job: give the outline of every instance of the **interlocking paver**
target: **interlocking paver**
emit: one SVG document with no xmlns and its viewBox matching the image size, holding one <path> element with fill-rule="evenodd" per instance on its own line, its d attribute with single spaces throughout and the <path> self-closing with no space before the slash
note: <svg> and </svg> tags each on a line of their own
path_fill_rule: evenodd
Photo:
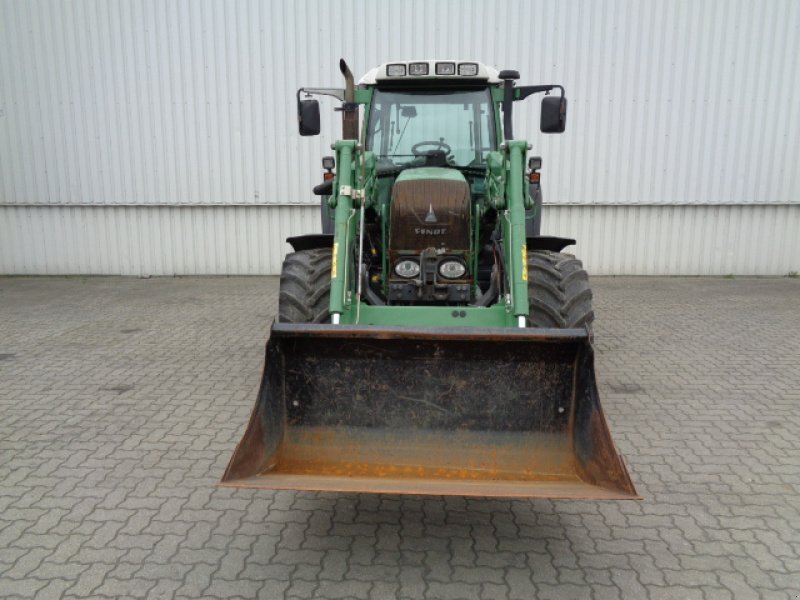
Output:
<svg viewBox="0 0 800 600">
<path fill-rule="evenodd" d="M 598 503 L 253 491 L 213 488 L 247 420 L 258 387 L 264 342 L 277 302 L 277 278 L 193 278 L 140 280 L 115 278 L 0 278 L 0 596 L 24 598 L 427 598 L 529 599 L 534 598 L 795 598 L 800 592 L 800 367 L 800 281 L 788 279 L 595 278 L 597 370 L 602 398 L 616 441 L 645 500 L 641 503 Z"/>
</svg>

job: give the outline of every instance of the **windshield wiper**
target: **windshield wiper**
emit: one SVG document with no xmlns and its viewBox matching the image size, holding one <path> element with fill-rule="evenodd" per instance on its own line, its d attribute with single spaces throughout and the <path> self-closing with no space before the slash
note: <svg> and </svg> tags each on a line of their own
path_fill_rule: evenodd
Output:
<svg viewBox="0 0 800 600">
<path fill-rule="evenodd" d="M 400 135 L 394 147 L 395 151 L 398 148 L 407 128 L 409 123 L 410 123 L 411 117 L 409 117 L 411 116 L 407 117 L 406 122 Z"/>
</svg>

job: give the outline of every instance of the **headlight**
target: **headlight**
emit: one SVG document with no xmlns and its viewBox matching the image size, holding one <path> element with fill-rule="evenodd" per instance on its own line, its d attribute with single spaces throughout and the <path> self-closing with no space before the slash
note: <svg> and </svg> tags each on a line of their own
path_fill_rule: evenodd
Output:
<svg viewBox="0 0 800 600">
<path fill-rule="evenodd" d="M 458 67 L 458 71 L 459 75 L 464 76 L 476 76 L 478 73 L 478 65 L 475 63 L 460 63 Z"/>
<path fill-rule="evenodd" d="M 401 260 L 395 264 L 395 273 L 399 276 L 405 278 L 414 278 L 420 273 L 420 265 L 415 261 L 405 259 L 407 260 Z"/>
<path fill-rule="evenodd" d="M 436 63 L 436 75 L 455 75 L 456 70 L 455 69 L 455 63 Z"/>
<path fill-rule="evenodd" d="M 448 279 L 458 279 L 464 276 L 466 272 L 466 267 L 462 262 L 454 260 L 450 260 L 441 262 L 438 269 L 441 276 Z"/>
<path fill-rule="evenodd" d="M 409 75 L 414 76 L 423 76 L 428 75 L 429 69 L 428 63 L 409 63 Z"/>
<path fill-rule="evenodd" d="M 403 64 L 388 64 L 387 67 L 387 76 L 391 77 L 402 76 L 406 76 L 406 66 Z"/>
</svg>

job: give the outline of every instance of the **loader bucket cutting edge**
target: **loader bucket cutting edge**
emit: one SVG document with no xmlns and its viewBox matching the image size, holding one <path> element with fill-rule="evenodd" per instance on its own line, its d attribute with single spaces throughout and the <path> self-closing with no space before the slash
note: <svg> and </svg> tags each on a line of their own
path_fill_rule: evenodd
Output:
<svg viewBox="0 0 800 600">
<path fill-rule="evenodd" d="M 585 330 L 529 329 L 419 328 L 274 324 L 267 346 L 265 367 L 258 398 L 246 430 L 219 484 L 229 487 L 416 494 L 593 499 L 639 499 L 623 462 L 616 450 L 600 405 L 594 374 L 592 348 Z"/>
</svg>

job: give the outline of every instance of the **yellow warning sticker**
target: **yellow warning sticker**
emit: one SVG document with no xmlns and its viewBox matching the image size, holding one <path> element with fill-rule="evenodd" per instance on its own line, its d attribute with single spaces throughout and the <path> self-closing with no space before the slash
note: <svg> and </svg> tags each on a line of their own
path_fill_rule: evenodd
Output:
<svg viewBox="0 0 800 600">
<path fill-rule="evenodd" d="M 335 242 L 333 245 L 332 256 L 331 275 L 331 279 L 335 279 L 337 276 L 338 252 L 338 243 Z"/>
<path fill-rule="evenodd" d="M 522 266 L 522 281 L 528 281 L 528 276 L 527 253 L 527 247 L 524 243 L 521 250 Z"/>
</svg>

